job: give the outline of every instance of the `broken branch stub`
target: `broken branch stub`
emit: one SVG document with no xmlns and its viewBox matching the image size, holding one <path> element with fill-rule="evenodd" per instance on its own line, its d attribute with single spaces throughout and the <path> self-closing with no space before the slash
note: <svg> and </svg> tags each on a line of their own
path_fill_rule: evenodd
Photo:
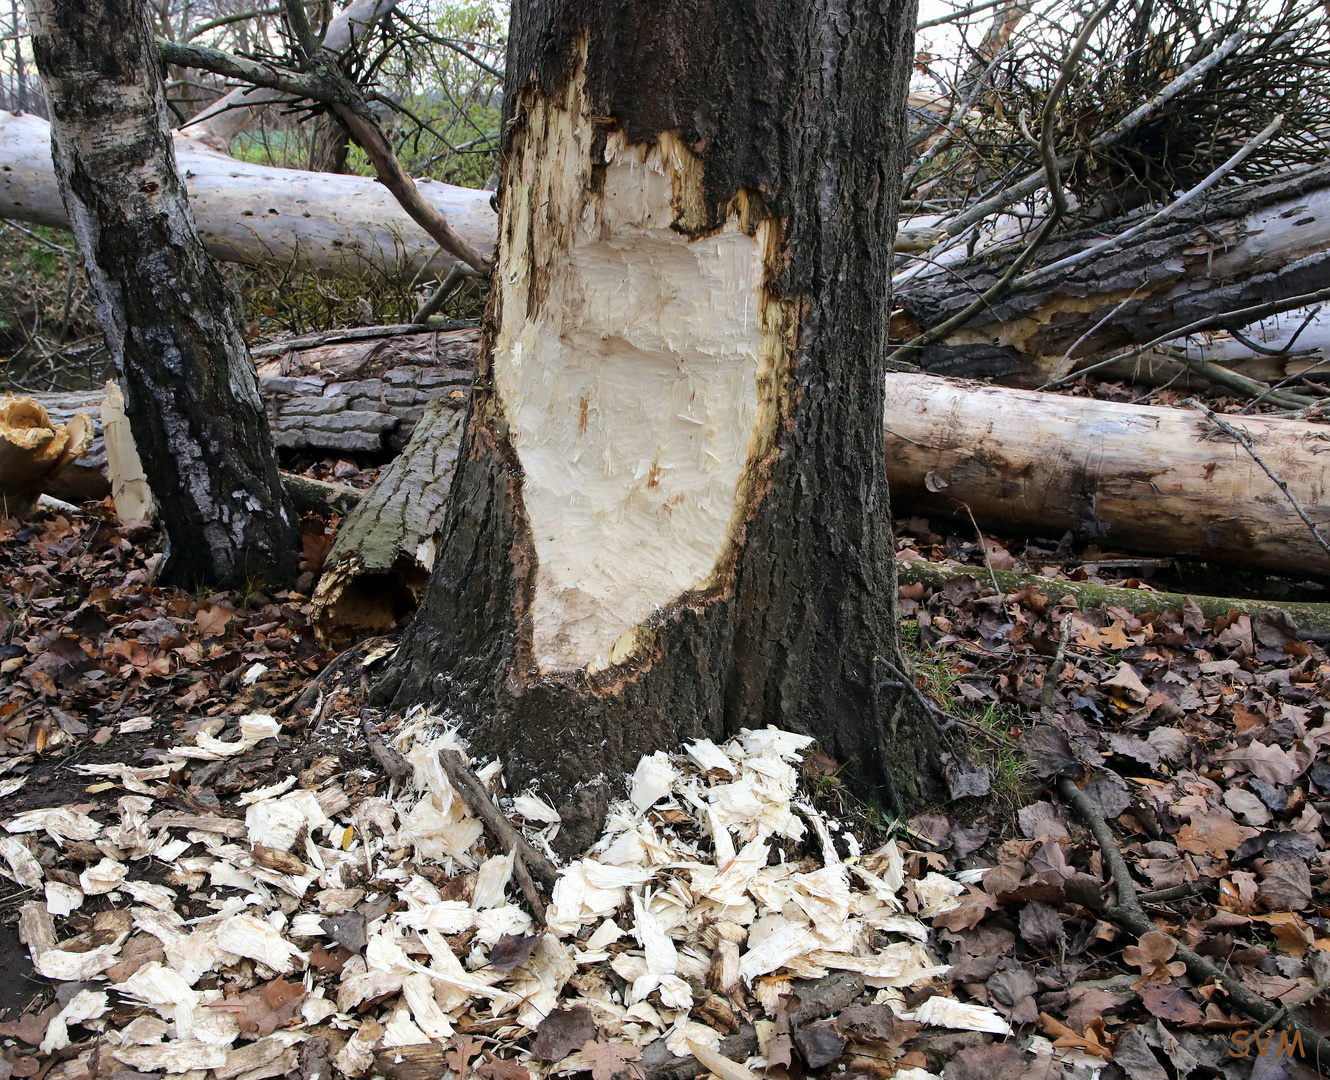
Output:
<svg viewBox="0 0 1330 1080">
<path fill-rule="evenodd" d="M 64 424 L 53 423 L 44 407 L 31 398 L 6 394 L 0 401 L 0 514 L 6 517 L 20 516 L 28 511 L 47 487 L 58 480 L 59 474 L 90 447 L 93 439 L 93 422 L 86 413 L 80 413 Z"/>
</svg>

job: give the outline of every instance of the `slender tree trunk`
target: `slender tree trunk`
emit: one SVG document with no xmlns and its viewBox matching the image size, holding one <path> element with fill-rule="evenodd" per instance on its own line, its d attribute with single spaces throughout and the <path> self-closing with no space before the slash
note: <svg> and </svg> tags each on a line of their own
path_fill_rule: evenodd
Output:
<svg viewBox="0 0 1330 1080">
<path fill-rule="evenodd" d="M 883 392 L 891 245 L 900 177 L 915 0 L 784 5 L 764 0 L 561 0 L 515 7 L 508 60 L 500 244 L 471 414 L 427 597 L 379 693 L 401 705 L 427 700 L 451 711 L 479 750 L 503 755 L 511 782 L 539 781 L 560 800 L 582 786 L 567 818 L 597 809 L 593 778 L 620 775 L 643 751 L 770 724 L 811 733 L 856 775 L 908 803 L 928 792 L 935 748 L 893 690 L 874 692 L 880 657 L 897 663 L 891 528 L 884 471 Z"/>
<path fill-rule="evenodd" d="M 54 166 L 70 222 L 85 259 L 98 317 L 125 389 L 129 422 L 158 504 L 167 546 L 166 580 L 179 583 L 233 583 L 250 574 L 276 584 L 294 577 L 297 536 L 293 512 L 278 479 L 274 447 L 246 344 L 242 313 L 202 247 L 177 169 L 150 16 L 144 0 L 29 0 L 28 14 L 36 58 L 49 101 Z"/>
</svg>

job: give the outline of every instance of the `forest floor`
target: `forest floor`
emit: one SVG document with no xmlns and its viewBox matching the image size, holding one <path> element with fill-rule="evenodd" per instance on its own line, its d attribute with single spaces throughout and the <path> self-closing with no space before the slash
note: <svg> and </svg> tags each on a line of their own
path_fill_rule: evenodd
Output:
<svg viewBox="0 0 1330 1080">
<path fill-rule="evenodd" d="M 362 736 L 363 688 L 393 643 L 376 638 L 337 665 L 312 636 L 307 596 L 260 587 L 196 595 L 152 585 L 157 535 L 90 505 L 80 514 L 0 523 L 0 1079 L 141 1080 L 145 1073 L 229 1080 L 339 1072 L 407 1080 L 475 1070 L 492 1080 L 588 1072 L 676 1080 L 710 1069 L 726 1080 L 752 1080 L 756 1073 L 706 1058 L 717 1045 L 769 1078 L 840 1074 L 887 1077 L 1295 1077 L 1316 1073 L 1290 1053 L 1288 1016 L 1260 1036 L 1223 990 L 1188 976 L 1175 953 L 1189 946 L 1310 1029 L 1330 1035 L 1330 893 L 1325 814 L 1330 812 L 1330 660 L 1276 618 L 1078 608 L 1054 589 L 996 595 L 978 543 L 917 518 L 897 522 L 900 553 L 973 566 L 941 591 L 901 587 L 902 629 L 917 686 L 939 710 L 963 719 L 948 767 L 954 801 L 900 822 L 861 806 L 837 778 L 843 764 L 773 731 L 644 761 L 597 848 L 567 870 L 548 913 L 532 913 L 507 883 L 512 869 L 429 757 L 452 741 L 424 715 L 382 726 L 415 769 L 417 792 L 391 781 Z M 1058 797 L 1058 777 L 1072 775 L 1110 826 L 1156 929 L 1139 941 L 1103 907 L 1101 854 L 1082 817 Z M 1005 568 L 1060 566 L 1066 577 L 1139 585 L 1161 567 L 1051 543 L 988 541 L 987 558 Z M 479 774 L 534 845 L 546 849 L 557 823 L 540 800 L 505 791 L 494 766 Z M 317 571 L 337 522 L 308 521 L 305 563 Z M 1044 679 L 1067 626 L 1066 659 L 1042 722 Z M 333 460 L 306 470 L 337 474 Z"/>
</svg>

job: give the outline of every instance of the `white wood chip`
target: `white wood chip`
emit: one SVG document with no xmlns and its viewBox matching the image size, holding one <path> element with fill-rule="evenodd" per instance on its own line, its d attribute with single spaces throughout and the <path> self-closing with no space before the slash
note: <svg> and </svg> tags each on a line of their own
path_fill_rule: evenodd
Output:
<svg viewBox="0 0 1330 1080">
<path fill-rule="evenodd" d="M 47 908 L 52 916 L 61 917 L 67 916 L 82 905 L 84 898 L 84 893 L 78 888 L 57 881 L 47 881 L 44 888 Z"/>
<path fill-rule="evenodd" d="M 24 833 L 44 830 L 58 844 L 67 839 L 87 841 L 96 839 L 102 831 L 102 825 L 82 812 L 63 807 L 54 807 L 23 812 L 4 824 L 9 833 Z"/>
<path fill-rule="evenodd" d="M 912 1012 L 901 1013 L 902 1018 L 930 1026 L 985 1032 L 1002 1035 L 1011 1035 L 1013 1031 L 1007 1022 L 996 1010 L 983 1006 L 961 1002 L 951 998 L 936 996 L 926 1000 Z"/>
<path fill-rule="evenodd" d="M 743 980 L 750 983 L 757 977 L 777 970 L 793 957 L 805 955 L 815 948 L 815 940 L 811 931 L 797 925 L 789 925 L 775 931 L 759 944 L 742 955 L 740 962 L 740 974 Z"/>
<path fill-rule="evenodd" d="M 163 1044 L 122 1047 L 112 1051 L 112 1056 L 122 1063 L 140 1072 L 164 1072 L 170 1074 L 177 1074 L 200 1070 L 214 1069 L 225 1065 L 228 1053 L 224 1047 L 212 1046 L 191 1040 L 182 1040 Z"/>
<path fill-rule="evenodd" d="M 669 760 L 669 755 L 662 751 L 641 758 L 631 781 L 630 800 L 639 811 L 644 811 L 668 794 L 678 775 Z"/>
<path fill-rule="evenodd" d="M 9 866 L 9 873 L 3 875 L 11 878 L 30 890 L 42 887 L 43 877 L 42 868 L 24 842 L 13 836 L 0 836 L 0 855 Z"/>
<path fill-rule="evenodd" d="M 112 892 L 124 882 L 128 874 L 128 868 L 121 862 L 108 858 L 104 858 L 96 864 L 88 867 L 79 875 L 80 886 L 86 895 L 99 895 Z"/>
<path fill-rule="evenodd" d="M 533 794 L 517 795 L 513 800 L 513 809 L 527 820 L 545 824 L 559 823 L 561 818 L 557 811 L 544 800 Z"/>
<path fill-rule="evenodd" d="M 281 974 L 289 973 L 293 968 L 292 958 L 297 957 L 306 958 L 303 953 L 283 937 L 281 933 L 268 924 L 249 915 L 239 914 L 226 919 L 216 930 L 215 939 L 217 945 L 226 951 L 261 962 Z"/>
</svg>

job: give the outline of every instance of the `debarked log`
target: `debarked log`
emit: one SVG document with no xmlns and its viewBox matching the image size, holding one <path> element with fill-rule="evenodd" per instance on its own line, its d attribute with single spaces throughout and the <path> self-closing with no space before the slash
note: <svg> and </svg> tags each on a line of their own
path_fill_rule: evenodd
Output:
<svg viewBox="0 0 1330 1080">
<path fill-rule="evenodd" d="M 905 374 L 889 374 L 886 394 L 887 464 L 893 511 L 959 517 L 968 525 L 967 504 L 983 527 L 1000 533 L 1059 536 L 1069 530 L 1079 539 L 1123 550 L 1220 562 L 1300 577 L 1330 577 L 1330 562 L 1283 496 L 1245 452 L 1196 413 L 1160 407 L 1141 407 Z M 432 559 L 432 521 L 441 516 L 461 426 L 458 418 L 444 414 L 417 435 L 348 521 L 333 550 L 315 608 L 315 627 L 326 641 L 339 643 L 360 632 L 383 632 L 406 612 Z M 1235 421 L 1255 436 L 1263 457 L 1279 470 L 1316 521 L 1330 522 L 1325 493 L 1330 476 L 1330 427 L 1277 419 L 1245 418 Z M 410 517 L 405 497 L 426 499 Z"/>
<path fill-rule="evenodd" d="M 176 137 L 177 166 L 187 185 L 190 206 L 206 249 L 216 259 L 259 267 L 297 268 L 327 275 L 374 273 L 404 282 L 429 273 L 441 276 L 454 262 L 406 213 L 384 186 L 374 178 L 268 167 L 246 163 L 206 148 L 199 141 Z M 49 123 L 31 114 L 17 115 L 0 111 L 0 217 L 64 228 L 69 227 L 52 168 Z M 492 251 L 498 229 L 490 193 L 421 179 L 419 189 L 466 242 L 484 252 Z"/>
<path fill-rule="evenodd" d="M 1056 539 L 1068 530 L 1080 541 L 1123 550 L 1203 560 L 1301 577 L 1330 577 L 1330 560 L 1282 493 L 1245 451 L 1196 412 L 1061 396 L 908 374 L 888 374 L 886 398 L 887 453 L 893 510 L 968 519 L 967 506 L 982 526 L 1008 534 L 1042 535 Z M 1259 451 L 1322 529 L 1330 525 L 1330 427 L 1290 420 L 1245 417 L 1232 419 L 1251 434 Z"/>
</svg>

